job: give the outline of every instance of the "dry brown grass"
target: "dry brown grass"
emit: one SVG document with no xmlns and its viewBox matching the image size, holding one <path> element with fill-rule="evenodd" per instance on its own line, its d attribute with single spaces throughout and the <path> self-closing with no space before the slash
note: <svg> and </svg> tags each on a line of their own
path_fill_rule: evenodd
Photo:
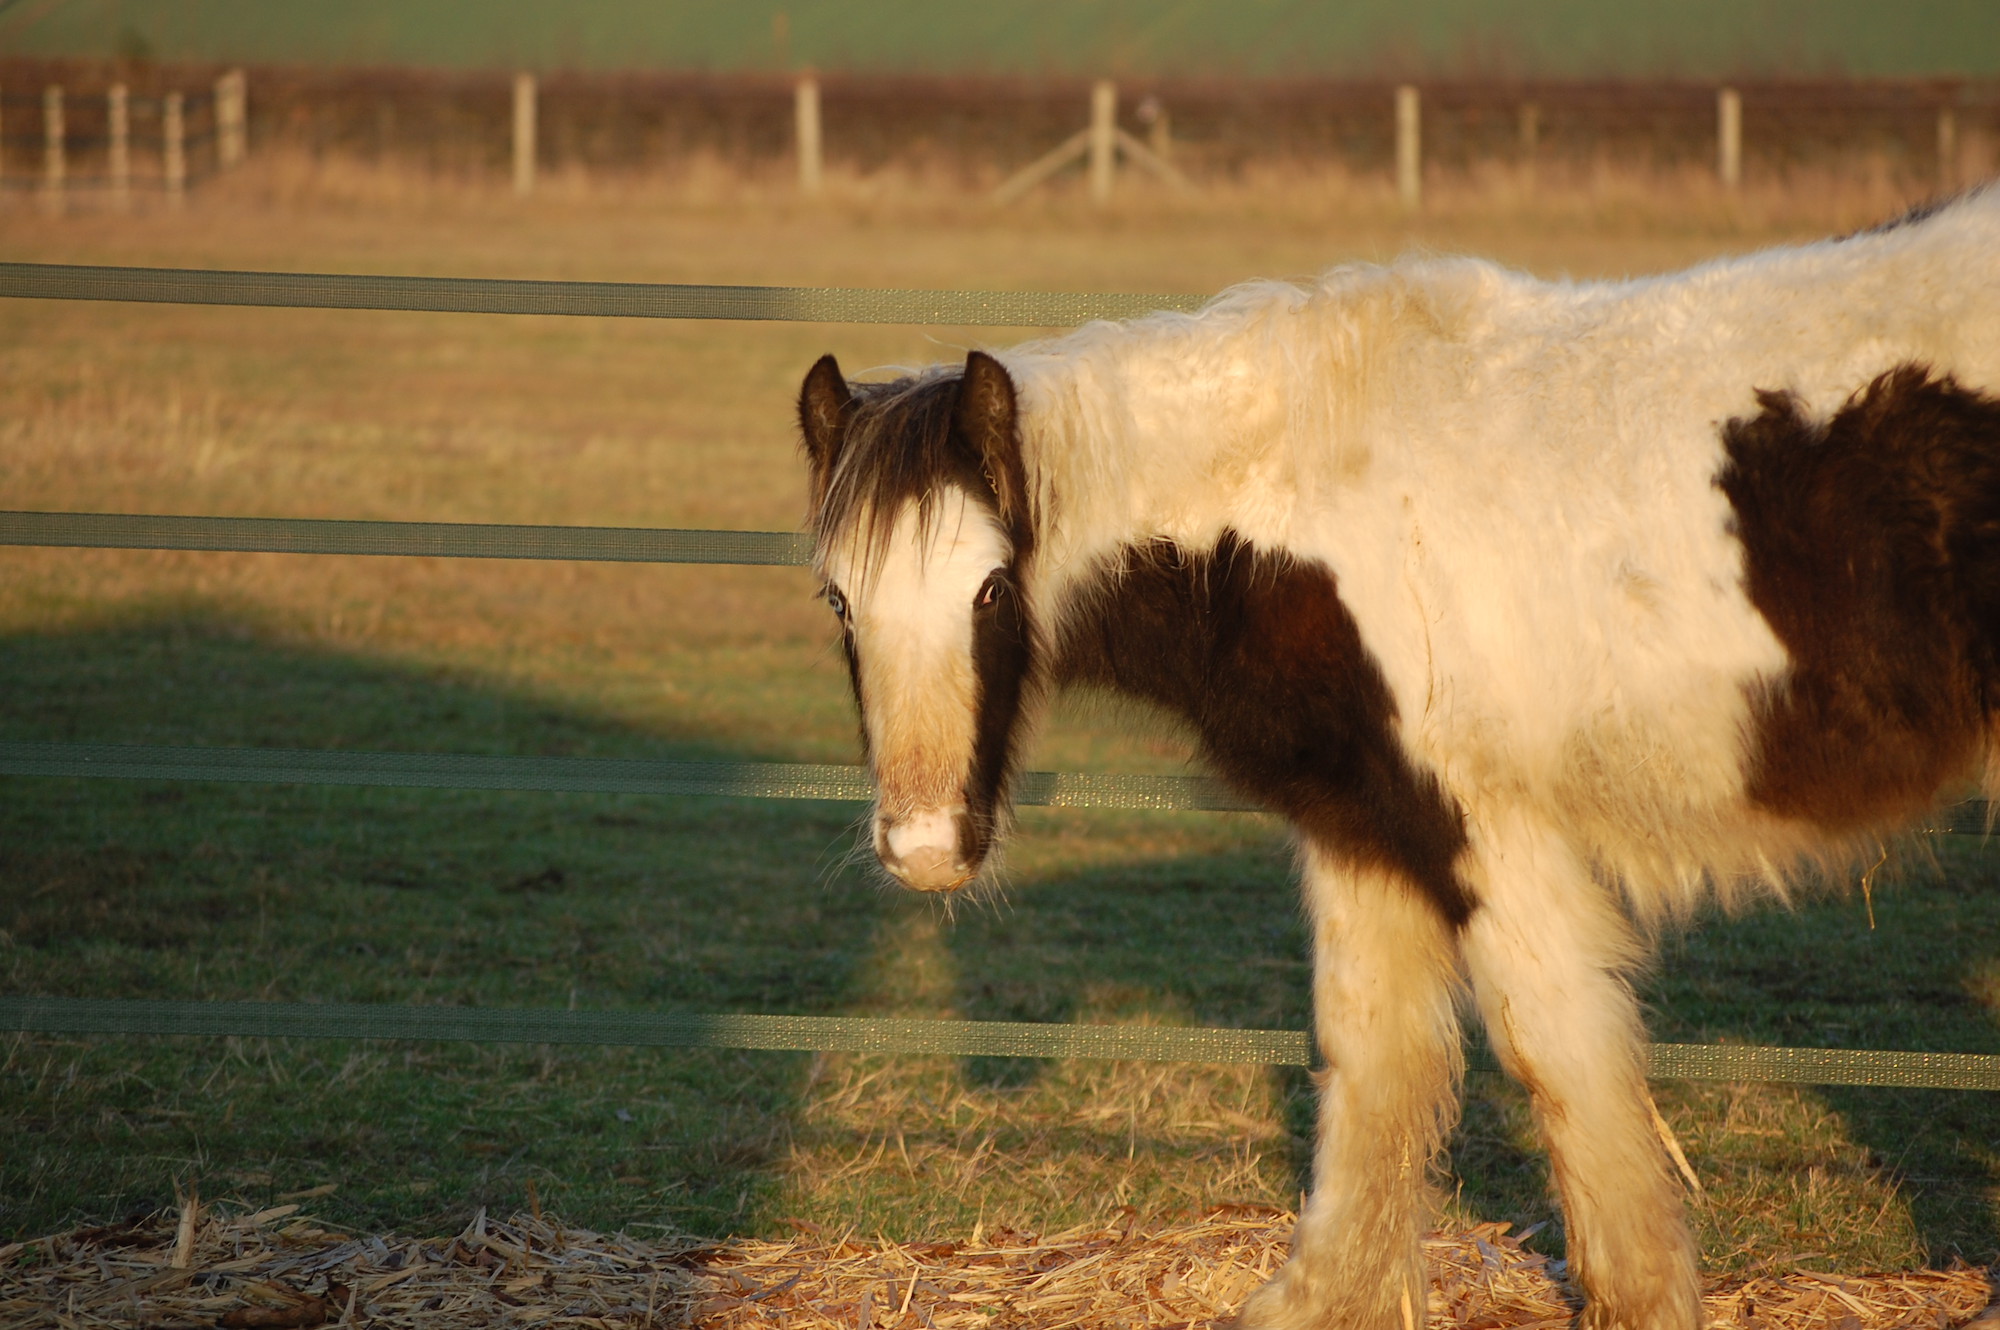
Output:
<svg viewBox="0 0 2000 1330">
<path fill-rule="evenodd" d="M 1263 1204 L 1288 1198 L 1297 1172 L 1282 1074 L 1263 1066 L 1134 1063 L 1063 1060 L 1011 1066 L 1006 1062 L 820 1055 L 812 1063 L 784 1144 L 773 1210 L 874 1231 L 934 1234 L 997 1226 L 1018 1229 L 1047 1226 L 1049 1215 L 1100 1216 L 1125 1208 L 1150 1218 L 1202 1208 L 1219 1198 Z M 951 997 L 961 984 L 935 915 L 910 913 L 882 933 L 861 976 L 861 1009 L 888 1014 L 964 1017 Z M 1133 1018 L 1111 985 L 1100 985 L 1074 1019 Z M 1154 1004 L 1138 1018 L 1155 1022 L 1175 1016 Z"/>
<path fill-rule="evenodd" d="M 800 501 L 789 405 L 801 367 L 830 348 L 851 368 L 920 362 L 1019 334 L 1005 330 L 823 327 L 12 302 L 0 309 L 0 481 L 8 507 L 793 529 Z M 1508 170 L 1436 181 L 1424 214 L 1403 215 L 1383 182 L 1319 164 L 1275 163 L 1182 199 L 1134 179 L 1112 208 L 1097 211 L 1064 187 L 1005 211 L 920 173 L 835 174 L 822 202 L 800 201 L 781 173 L 745 173 L 699 158 L 658 179 L 555 172 L 534 200 L 513 200 L 502 184 L 278 154 L 196 195 L 185 213 L 43 215 L 28 205 L 0 209 L 0 244 L 13 259 L 671 281 L 1209 291 L 1245 277 L 1306 274 L 1347 259 L 1383 259 L 1412 248 L 1483 252 L 1538 271 L 1588 276 L 1660 269 L 1759 244 L 1850 227 L 1894 212 L 1912 193 L 1885 175 L 1777 181 L 1729 199 L 1702 178 L 1545 170 L 1536 189 Z M 0 626 L 50 630 L 193 604 L 255 622 L 290 642 L 439 665 L 592 703 L 637 723 L 736 739 L 764 756 L 827 759 L 849 743 L 818 613 L 798 572 L 6 551 Z M 756 699 L 785 679 L 813 679 L 807 717 L 773 723 Z M 1076 737 L 1053 745 L 1051 762 L 1091 747 Z"/>
<path fill-rule="evenodd" d="M 607 1330 L 694 1326 L 723 1330 L 779 1325 L 805 1330 L 956 1330 L 968 1327 L 1192 1330 L 1226 1324 L 1246 1295 L 1282 1263 L 1293 1216 L 1263 1207 L 1229 1207 L 1171 1224 L 1080 1228 L 1043 1235 L 1004 1229 L 975 1232 L 960 1242 L 891 1243 L 799 1223 L 794 1239 L 705 1245 L 674 1238 L 650 1241 L 573 1229 L 533 1212 L 498 1223 L 481 1214 L 452 1237 L 353 1236 L 319 1228 L 293 1204 L 239 1217 L 186 1208 L 0 1248 L 0 1314 L 11 1327 L 309 1327 L 332 1324 L 384 1327 L 584 1326 Z M 1984 1271 L 1958 1269 L 1859 1278 L 1806 1272 L 1713 1283 L 1703 1297 L 1710 1325 L 1751 1330 L 1938 1328 L 1962 1323 L 1988 1305 L 1993 1290 Z M 1559 1330 L 1572 1324 L 1578 1305 L 1561 1263 L 1533 1253 L 1497 1223 L 1426 1240 L 1432 1280 L 1426 1324 L 1439 1330 Z"/>
<path fill-rule="evenodd" d="M 1336 234 L 1363 227 L 1417 234 L 1438 228 L 1533 229 L 1548 225 L 1679 230 L 1722 228 L 1747 233 L 1783 228 L 1843 230 L 1891 215 L 1940 189 L 1938 183 L 1877 150 L 1837 161 L 1756 169 L 1740 190 L 1725 190 L 1708 165 L 1636 169 L 1607 156 L 1591 160 L 1551 160 L 1530 168 L 1496 159 L 1464 171 L 1432 169 L 1424 183 L 1424 206 L 1416 217 L 1404 210 L 1387 172 L 1357 171 L 1335 159 L 1276 158 L 1200 179 L 1191 192 L 1172 189 L 1135 170 L 1122 173 L 1111 205 L 1102 208 L 1084 198 L 1080 170 L 1061 177 L 1003 208 L 988 197 L 1008 172 L 998 163 L 937 165 L 910 158 L 865 171 L 830 162 L 818 199 L 800 198 L 789 162 L 747 168 L 699 150 L 648 173 L 561 167 L 542 172 L 531 209 L 572 208 L 675 214 L 739 211 L 833 223 L 915 221 L 950 227 L 1139 224 L 1149 229 L 1189 222 L 1234 227 L 1318 221 Z M 498 213 L 523 209 L 504 176 L 444 176 L 403 165 L 280 149 L 258 162 L 256 174 L 212 187 L 261 209 L 450 212 L 473 200 Z"/>
</svg>

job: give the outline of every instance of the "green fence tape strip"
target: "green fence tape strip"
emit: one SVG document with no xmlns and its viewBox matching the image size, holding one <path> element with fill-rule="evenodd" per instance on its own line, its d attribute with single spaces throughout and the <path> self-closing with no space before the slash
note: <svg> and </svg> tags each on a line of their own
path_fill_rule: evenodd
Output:
<svg viewBox="0 0 2000 1330">
<path fill-rule="evenodd" d="M 856 765 L 533 757 L 368 751 L 0 741 L 0 775 L 342 785 L 866 801 L 874 792 L 864 768 Z M 1206 776 L 1033 771 L 1018 776 L 1013 801 L 1021 805 L 1077 808 L 1255 812 L 1259 807 Z M 1975 800 L 1941 811 L 1916 830 L 1926 834 L 1986 834 L 1988 804 Z"/>
<path fill-rule="evenodd" d="M 705 1014 L 372 1004 L 146 1000 L 0 996 L 0 1031 L 45 1034 L 373 1039 L 856 1052 L 876 1054 L 1063 1058 L 1307 1066 L 1313 1062 L 1310 1036 L 1303 1031 L 745 1014 Z M 1905 1088 L 2000 1089 L 2000 1056 L 1884 1051 L 1709 1045 L 1657 1044 L 1650 1046 L 1650 1074 L 1657 1079 L 1695 1079 Z M 1467 1060 L 1476 1068 L 1492 1068 L 1491 1054 L 1475 1047 Z"/>
<path fill-rule="evenodd" d="M 0 545 L 372 555 L 759 565 L 804 565 L 810 557 L 811 538 L 799 533 L 564 526 L 0 511 Z"/>
<path fill-rule="evenodd" d="M 519 1043 L 581 1044 L 947 1055 L 1253 1063 L 1308 1065 L 1310 1040 L 1303 1032 L 848 1017 L 669 1013 L 361 1004 L 48 998 L 0 996 L 0 1030 L 31 1033 L 402 1039 Z"/>
<path fill-rule="evenodd" d="M 856 765 L 533 757 L 437 753 L 0 741 L 0 775 L 343 785 L 865 801 L 874 793 L 865 769 Z M 1036 771 L 1017 777 L 1014 802 L 1021 805 L 1081 808 L 1216 811 L 1253 811 L 1259 807 L 1205 776 Z M 1986 826 L 1986 804 L 1976 800 L 1941 813 L 1919 830 L 1933 834 L 1983 834 Z"/>
<path fill-rule="evenodd" d="M 0 1028 L 18 1032 L 466 1040 L 1309 1065 L 1311 1044 L 1303 1032 L 755 1015 L 697 1015 L 476 1008 L 0 997 Z M 531 281 L 0 263 L 0 296 L 195 304 L 628 317 L 1052 327 L 1201 306 L 1196 296 L 859 289 Z M 869 797 L 865 774 L 854 767 L 88 745 L 0 743 L 0 774 L 854 799 Z M 0 544 L 316 553 L 784 565 L 806 562 L 806 538 L 783 533 L 14 512 L 0 514 Z M 2000 1056 L 1701 1045 L 1653 1045 L 1650 1068 L 1656 1077 L 1929 1088 L 2000 1089 Z M 1017 802 L 1079 807 L 1230 809 L 1246 806 L 1202 778 L 1028 772 Z M 1942 812 L 1925 831 L 1984 833 L 1989 823 L 1983 803 Z"/>
<path fill-rule="evenodd" d="M 690 285 L 268 272 L 16 263 L 0 263 L 0 297 L 446 312 L 976 326 L 1068 327 L 1094 319 L 1122 319 L 1160 310 L 1194 311 L 1210 297 L 1173 294 L 1028 292 Z"/>
<path fill-rule="evenodd" d="M 1716 1045 L 1657 1044 L 1650 1047 L 1650 1075 L 1660 1079 L 1687 1079 L 1914 1088 L 2000 1090 L 2000 1056 L 1952 1053 Z"/>
<path fill-rule="evenodd" d="M 23 742 L 0 742 L 0 775 L 280 783 L 864 801 L 874 793 L 864 768 L 848 765 L 529 757 L 360 751 Z M 1205 777 L 1032 771 L 1018 778 L 1017 804 L 1080 808 L 1239 811 L 1255 807 Z"/>
</svg>

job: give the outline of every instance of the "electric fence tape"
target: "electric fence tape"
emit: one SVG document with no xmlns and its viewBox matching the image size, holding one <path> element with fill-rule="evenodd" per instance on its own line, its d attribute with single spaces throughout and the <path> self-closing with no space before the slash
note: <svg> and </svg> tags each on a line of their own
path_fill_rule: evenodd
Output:
<svg viewBox="0 0 2000 1330">
<path fill-rule="evenodd" d="M 0 1030 L 23 1033 L 449 1040 L 1310 1065 L 1310 1041 L 1305 1032 L 866 1018 L 67 998 L 0 996 Z M 1048 327 L 1201 307 L 1198 296 L 727 286 L 507 280 L 0 263 L 0 297 L 252 306 L 622 317 Z M 870 796 L 864 771 L 856 767 L 1 742 L 0 774 L 859 800 Z M 806 537 L 785 533 L 99 514 L 0 512 L 0 545 L 771 565 L 802 565 L 810 553 Z M 1649 1049 L 1655 1077 L 2000 1090 L 2000 1056 L 1943 1053 L 1660 1044 Z M 1202 777 L 1026 772 L 1016 802 L 1094 808 L 1239 809 L 1249 806 Z M 1988 828 L 1983 804 L 1948 809 L 1923 830 L 1979 833 Z M 1474 1051 L 1472 1065 L 1491 1066 L 1491 1055 Z"/>
<path fill-rule="evenodd" d="M 874 795 L 866 769 L 857 765 L 518 756 L 383 751 L 0 741 L 0 776 L 158 780 L 810 800 L 864 802 Z M 1012 801 L 1019 805 L 1085 809 L 1236 812 L 1257 810 L 1259 806 L 1202 775 L 1029 771 L 1015 778 Z M 1916 831 L 1926 834 L 1985 834 L 1988 818 L 1987 803 L 1975 800 L 1938 811 Z"/>
<path fill-rule="evenodd" d="M 400 556 L 417 556 L 785 566 L 806 564 L 811 552 L 811 538 L 798 533 L 565 526 L 0 511 L 0 545 Z"/>
<path fill-rule="evenodd" d="M 0 996 L 0 1032 L 44 1034 L 394 1040 L 843 1052 L 870 1054 L 1058 1058 L 1308 1066 L 1313 1063 L 1310 1036 L 1304 1031 L 812 1016 L 364 1004 L 61 998 Z M 2000 1090 L 2000 1055 L 1714 1045 L 1654 1044 L 1648 1048 L 1653 1078 L 1975 1090 Z M 1491 1052 L 1474 1047 L 1467 1061 L 1476 1069 L 1494 1069 Z"/>
<path fill-rule="evenodd" d="M 439 753 L 171 746 L 0 741 L 0 775 L 495 790 L 850 801 L 868 801 L 874 792 L 864 768 L 847 765 L 498 756 Z M 1204 776 L 1028 771 L 1017 779 L 1015 803 L 1066 808 L 1245 811 L 1255 807 Z"/>
<path fill-rule="evenodd" d="M 1124 319 L 1164 310 L 1198 310 L 1210 297 L 1178 294 L 1028 292 L 666 284 L 273 272 L 18 263 L 0 263 L 0 297 L 280 307 L 651 318 L 1061 328 L 1097 319 Z"/>
</svg>

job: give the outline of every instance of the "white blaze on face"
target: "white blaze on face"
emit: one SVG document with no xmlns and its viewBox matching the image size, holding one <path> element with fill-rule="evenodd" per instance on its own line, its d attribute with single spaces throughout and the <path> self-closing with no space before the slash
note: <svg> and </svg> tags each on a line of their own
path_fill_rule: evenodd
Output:
<svg viewBox="0 0 2000 1330">
<path fill-rule="evenodd" d="M 866 531 L 828 551 L 821 560 L 822 575 L 845 597 L 858 667 L 860 702 L 879 799 L 874 819 L 874 849 L 886 868 L 910 888 L 945 891 L 963 885 L 978 867 L 964 861 L 960 842 L 966 783 L 974 756 L 979 690 L 974 659 L 974 604 L 988 576 L 1008 562 L 1008 541 L 988 510 L 954 487 L 938 494 L 929 524 L 920 524 L 915 502 L 899 513 L 882 558 L 868 558 Z"/>
</svg>

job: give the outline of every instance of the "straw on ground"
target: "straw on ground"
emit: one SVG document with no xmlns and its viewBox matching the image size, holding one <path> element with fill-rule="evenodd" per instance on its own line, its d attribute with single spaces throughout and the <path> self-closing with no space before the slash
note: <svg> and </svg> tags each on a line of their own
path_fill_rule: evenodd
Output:
<svg viewBox="0 0 2000 1330">
<path fill-rule="evenodd" d="M 0 1247 L 0 1321 L 15 1326 L 308 1327 L 329 1324 L 393 1327 L 582 1326 L 613 1330 L 689 1325 L 725 1330 L 781 1324 L 794 1330 L 959 1330 L 966 1327 L 1082 1328 L 1219 1326 L 1281 1260 L 1294 1216 L 1264 1207 L 1225 1207 L 1171 1224 L 1076 1228 L 1045 1236 L 1002 1229 L 957 1242 L 880 1242 L 798 1221 L 790 1240 L 708 1243 L 669 1234 L 652 1240 L 590 1232 L 530 1213 L 495 1222 L 482 1210 L 461 1233 L 447 1237 L 368 1236 L 321 1228 L 292 1204 L 235 1216 L 186 1204 L 180 1209 Z M 1711 1325 L 1776 1330 L 1829 1326 L 1852 1330 L 1958 1325 L 1990 1304 L 1987 1272 L 1963 1265 L 1951 1269 L 1860 1278 L 1802 1272 L 1716 1282 L 1704 1297 Z M 1428 1239 L 1433 1280 L 1427 1324 L 1442 1330 L 1558 1330 L 1571 1324 L 1578 1305 L 1560 1263 L 1530 1251 L 1500 1223 Z M 178 1236 L 191 1224 L 194 1237 L 187 1265 L 175 1260 Z"/>
</svg>

